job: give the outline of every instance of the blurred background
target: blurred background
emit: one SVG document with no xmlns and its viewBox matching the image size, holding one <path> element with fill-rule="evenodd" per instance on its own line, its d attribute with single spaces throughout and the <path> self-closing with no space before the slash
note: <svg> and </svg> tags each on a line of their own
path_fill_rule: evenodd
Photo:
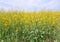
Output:
<svg viewBox="0 0 60 42">
<path fill-rule="evenodd" d="M 60 10 L 60 0 L 0 0 L 0 10 L 18 10 L 31 11 L 44 10 Z"/>
</svg>

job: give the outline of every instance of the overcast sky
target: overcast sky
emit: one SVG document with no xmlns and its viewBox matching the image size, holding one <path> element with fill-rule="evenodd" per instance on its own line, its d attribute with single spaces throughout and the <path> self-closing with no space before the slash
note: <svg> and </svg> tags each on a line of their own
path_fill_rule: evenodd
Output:
<svg viewBox="0 0 60 42">
<path fill-rule="evenodd" d="M 0 0 L 0 8 L 3 8 L 7 10 L 10 9 L 17 9 L 29 11 L 30 10 L 56 10 L 60 9 L 60 0 Z"/>
</svg>

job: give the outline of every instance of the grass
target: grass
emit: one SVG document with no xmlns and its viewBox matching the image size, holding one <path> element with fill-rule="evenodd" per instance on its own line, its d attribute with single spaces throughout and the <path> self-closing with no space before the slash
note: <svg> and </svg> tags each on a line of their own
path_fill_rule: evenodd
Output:
<svg viewBox="0 0 60 42">
<path fill-rule="evenodd" d="M 51 11 L 47 12 L 49 11 L 43 12 L 44 11 L 40 12 L 42 11 L 38 12 L 18 12 L 20 11 L 13 12 L 7 11 L 9 12 L 0 12 L 0 42 L 60 42 L 60 12 L 56 11 L 57 12 L 49 12 Z"/>
</svg>

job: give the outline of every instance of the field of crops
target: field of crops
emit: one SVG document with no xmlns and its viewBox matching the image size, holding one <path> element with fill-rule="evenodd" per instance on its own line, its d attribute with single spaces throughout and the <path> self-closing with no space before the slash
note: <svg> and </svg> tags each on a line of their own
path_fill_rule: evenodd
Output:
<svg viewBox="0 0 60 42">
<path fill-rule="evenodd" d="M 60 28 L 60 12 L 47 12 L 49 11 L 43 12 L 20 12 L 16 11 L 18 12 L 0 12 L 0 42 L 60 42 L 60 30 L 59 32 Z"/>
</svg>

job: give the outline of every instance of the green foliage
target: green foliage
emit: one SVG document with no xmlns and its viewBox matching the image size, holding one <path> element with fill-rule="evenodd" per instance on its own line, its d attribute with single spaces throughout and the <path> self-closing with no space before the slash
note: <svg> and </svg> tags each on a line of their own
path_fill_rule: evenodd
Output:
<svg viewBox="0 0 60 42">
<path fill-rule="evenodd" d="M 57 12 L 56 13 L 55 12 L 45 12 L 45 13 L 44 12 L 41 12 L 41 15 L 40 12 L 34 13 L 33 12 L 31 13 L 30 11 L 29 13 L 25 13 L 25 12 L 5 12 L 5 13 L 0 13 L 0 42 L 53 42 L 56 41 L 56 42 L 60 42 L 60 27 L 59 27 L 60 25 L 59 25 L 60 23 L 59 23 L 60 20 L 59 19 L 60 17 L 59 15 L 56 15 L 57 14 Z M 49 15 L 53 13 L 54 14 L 55 13 L 55 15 Z M 39 15 L 41 16 L 39 17 Z M 57 19 L 55 17 L 57 17 Z M 58 22 L 57 20 L 59 20 Z M 58 14 L 60 14 L 58 13 Z M 30 14 L 28 15 L 28 14 Z M 25 15 L 27 15 L 25 16 Z M 54 18 L 53 17 L 54 16 Z M 40 17 L 42 17 L 40 18 Z M 50 20 L 48 21 L 48 20 Z M 52 20 L 54 20 L 52 21 Z M 44 14 L 44 15 L 43 14 Z M 55 15 L 56 15 L 56 16 Z M 58 16 L 58 17 L 57 16 Z M 26 17 L 27 17 L 27 18 Z M 47 18 L 46 18 L 47 17 Z M 55 18 L 55 19 L 54 18 Z M 41 20 L 42 19 L 42 20 Z M 50 19 L 51 19 L 51 20 Z"/>
</svg>

